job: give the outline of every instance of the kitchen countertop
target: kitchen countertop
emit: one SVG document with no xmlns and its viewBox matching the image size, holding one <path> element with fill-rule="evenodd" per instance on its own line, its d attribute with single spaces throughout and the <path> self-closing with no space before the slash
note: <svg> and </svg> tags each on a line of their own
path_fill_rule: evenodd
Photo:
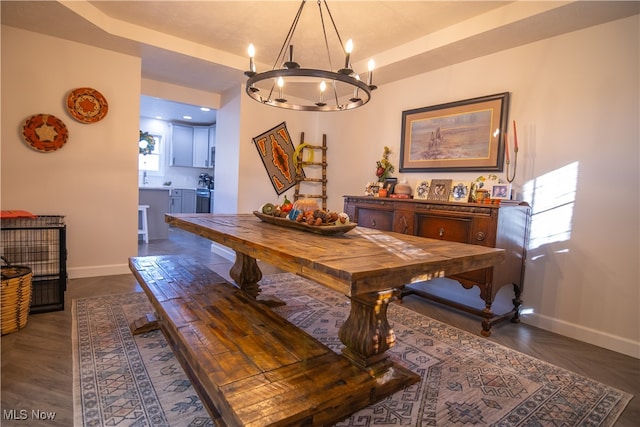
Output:
<svg viewBox="0 0 640 427">
<path fill-rule="evenodd" d="M 191 190 L 195 191 L 198 189 L 195 187 L 189 187 L 169 186 L 139 186 L 139 190 L 161 191 L 169 191 L 169 195 L 170 194 L 175 190 Z"/>
<path fill-rule="evenodd" d="M 142 186 L 138 188 L 140 189 L 138 190 L 165 190 L 169 191 L 174 187 L 166 186 Z"/>
</svg>

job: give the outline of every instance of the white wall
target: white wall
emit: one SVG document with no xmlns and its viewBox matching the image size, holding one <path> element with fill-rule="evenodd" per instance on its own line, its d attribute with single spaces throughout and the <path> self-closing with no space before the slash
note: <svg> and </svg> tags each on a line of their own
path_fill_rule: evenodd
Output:
<svg viewBox="0 0 640 427">
<path fill-rule="evenodd" d="M 381 156 L 384 144 L 390 146 L 392 164 L 399 167 L 401 113 L 405 110 L 507 91 L 511 93 L 510 120 L 517 120 L 520 146 L 517 177 L 514 186 L 520 191 L 541 182 L 548 176 L 576 167 L 569 239 L 547 243 L 528 252 L 523 300 L 525 307 L 534 308 L 534 314 L 522 317 L 524 322 L 638 357 L 640 353 L 639 195 L 639 47 L 639 17 L 635 16 L 484 57 L 380 87 L 370 104 L 352 112 L 328 116 L 321 124 L 332 136 L 329 141 L 329 193 L 332 206 L 339 206 L 343 194 L 362 194 L 365 182 L 375 180 L 375 163 Z M 414 185 L 418 180 L 449 177 L 475 180 L 481 173 L 395 173 Z M 572 183 L 571 176 L 553 178 L 551 188 L 536 192 L 535 199 L 528 193 L 520 195 L 539 210 L 544 200 L 562 185 Z M 542 214 L 534 216 L 532 235 L 548 235 L 557 223 L 556 209 L 551 223 L 541 223 Z"/>
<path fill-rule="evenodd" d="M 70 277 L 89 276 L 128 273 L 127 257 L 137 255 L 137 150 L 141 62 L 138 58 L 9 27 L 2 26 L 1 78 L 2 86 L 1 209 L 24 209 L 39 215 L 66 215 L 67 230 L 68 268 Z M 25 119 L 39 113 L 53 114 L 66 124 L 69 134 L 68 143 L 61 149 L 51 153 L 36 152 L 23 142 L 21 129 Z M 102 121 L 92 124 L 81 123 L 72 118 L 65 108 L 66 95 L 72 90 L 81 87 L 91 87 L 101 92 L 108 101 L 109 111 Z"/>
</svg>

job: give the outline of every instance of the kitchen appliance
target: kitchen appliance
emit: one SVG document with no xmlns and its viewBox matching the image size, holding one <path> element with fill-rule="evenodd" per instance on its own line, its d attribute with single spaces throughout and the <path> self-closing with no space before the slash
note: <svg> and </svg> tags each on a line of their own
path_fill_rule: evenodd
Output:
<svg viewBox="0 0 640 427">
<path fill-rule="evenodd" d="M 211 205 L 211 191 L 214 185 L 213 181 L 213 177 L 206 173 L 201 173 L 199 176 L 198 187 L 196 190 L 196 213 L 208 213 L 212 212 Z"/>
<path fill-rule="evenodd" d="M 210 213 L 210 198 L 211 200 L 210 192 L 209 188 L 196 188 L 196 213 Z"/>
<path fill-rule="evenodd" d="M 198 188 L 204 188 L 209 189 L 211 184 L 214 178 L 207 173 L 202 173 L 199 175 Z"/>
</svg>

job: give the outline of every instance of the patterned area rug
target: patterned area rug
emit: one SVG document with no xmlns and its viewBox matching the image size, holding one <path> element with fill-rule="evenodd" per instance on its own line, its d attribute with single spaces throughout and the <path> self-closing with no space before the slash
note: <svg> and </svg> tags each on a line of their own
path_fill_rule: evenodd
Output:
<svg viewBox="0 0 640 427">
<path fill-rule="evenodd" d="M 422 381 L 354 414 L 337 425 L 342 426 L 433 426 L 442 425 L 549 426 L 612 426 L 632 397 L 628 394 L 416 313 L 399 305 L 391 304 L 388 315 L 397 337 L 397 345 L 388 352 L 393 359 L 421 375 Z M 77 299 L 73 304 L 74 330 L 74 399 L 76 426 L 202 426 L 213 425 L 196 394 L 160 332 L 156 331 L 132 337 L 128 324 L 152 309 L 145 295 L 138 293 Z M 278 274 L 266 277 L 260 282 L 264 295 L 275 295 L 288 304 L 275 310 L 337 352 L 342 348 L 336 331 L 348 316 L 350 303 L 344 296 L 292 274 Z"/>
</svg>

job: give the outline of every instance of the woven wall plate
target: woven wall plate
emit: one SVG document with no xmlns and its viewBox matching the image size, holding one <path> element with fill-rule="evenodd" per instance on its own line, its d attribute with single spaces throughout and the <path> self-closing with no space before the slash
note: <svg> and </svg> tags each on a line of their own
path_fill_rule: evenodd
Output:
<svg viewBox="0 0 640 427">
<path fill-rule="evenodd" d="M 66 126 L 61 120 L 54 116 L 49 114 L 37 114 L 26 119 L 23 125 L 22 131 L 25 142 L 32 148 L 41 152 L 50 152 L 60 149 L 67 142 L 68 136 L 68 131 Z"/>
<path fill-rule="evenodd" d="M 72 90 L 67 97 L 67 109 L 73 118 L 83 123 L 94 123 L 103 119 L 106 115 L 108 111 L 108 104 L 105 98 L 101 93 L 94 89 L 85 87 Z"/>
</svg>

